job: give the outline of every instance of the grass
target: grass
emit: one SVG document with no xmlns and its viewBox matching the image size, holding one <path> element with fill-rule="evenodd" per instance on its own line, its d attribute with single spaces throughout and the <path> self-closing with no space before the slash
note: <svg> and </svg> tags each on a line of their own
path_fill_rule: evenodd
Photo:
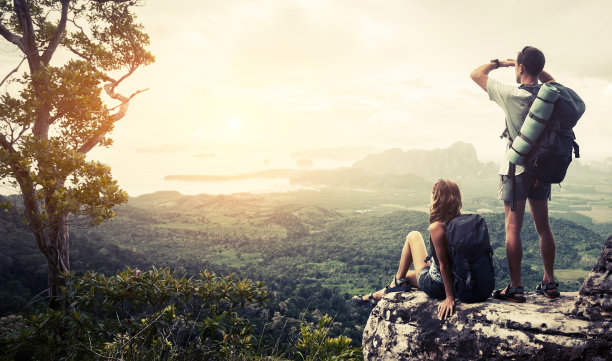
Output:
<svg viewBox="0 0 612 361">
<path fill-rule="evenodd" d="M 555 269 L 555 277 L 560 280 L 567 281 L 577 281 L 581 279 L 584 279 L 590 272 L 589 270 L 579 269 Z"/>
<path fill-rule="evenodd" d="M 590 211 L 577 211 L 577 213 L 584 215 L 591 218 L 594 223 L 612 223 L 612 208 L 605 206 L 592 206 Z"/>
</svg>

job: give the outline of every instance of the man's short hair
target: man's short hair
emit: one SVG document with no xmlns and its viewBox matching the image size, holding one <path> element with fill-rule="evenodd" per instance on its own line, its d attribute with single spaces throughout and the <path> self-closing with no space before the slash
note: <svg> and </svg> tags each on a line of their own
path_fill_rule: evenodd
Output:
<svg viewBox="0 0 612 361">
<path fill-rule="evenodd" d="M 536 77 L 540 74 L 544 67 L 545 63 L 545 58 L 543 53 L 538 49 L 531 46 L 527 46 L 522 49 L 517 58 L 517 63 L 525 65 L 525 70 L 531 75 Z"/>
</svg>

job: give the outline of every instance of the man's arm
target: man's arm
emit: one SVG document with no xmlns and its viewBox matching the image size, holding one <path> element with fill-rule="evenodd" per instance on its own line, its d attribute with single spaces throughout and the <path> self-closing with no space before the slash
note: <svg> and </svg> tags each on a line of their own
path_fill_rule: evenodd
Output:
<svg viewBox="0 0 612 361">
<path fill-rule="evenodd" d="M 556 80 L 550 75 L 550 74 L 543 70 L 538 77 L 539 81 L 543 83 L 552 82 Z"/>
<path fill-rule="evenodd" d="M 485 91 L 487 91 L 486 85 L 488 80 L 488 74 L 493 70 L 497 68 L 497 64 L 494 62 L 489 62 L 491 63 L 484 64 L 473 70 L 470 75 L 473 80 Z M 499 67 L 506 67 L 515 66 L 515 59 L 509 59 L 505 60 L 499 60 Z"/>
</svg>

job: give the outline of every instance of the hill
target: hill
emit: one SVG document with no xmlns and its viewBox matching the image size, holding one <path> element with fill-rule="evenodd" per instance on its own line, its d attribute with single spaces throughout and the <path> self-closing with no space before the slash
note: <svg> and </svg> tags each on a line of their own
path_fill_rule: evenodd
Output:
<svg viewBox="0 0 612 361">
<path fill-rule="evenodd" d="M 340 190 L 334 199 L 334 190 L 327 190 L 324 197 L 316 198 L 320 192 L 300 192 L 293 194 L 215 196 L 211 195 L 185 196 L 175 192 L 162 192 L 129 199 L 128 204 L 117 208 L 118 217 L 93 229 L 75 229 L 71 234 L 71 257 L 74 269 L 78 274 L 90 269 L 110 274 L 126 267 L 146 269 L 152 266 L 170 267 L 180 273 L 194 275 L 205 269 L 221 274 L 231 274 L 263 281 L 274 296 L 268 308 L 268 318 L 252 321 L 260 327 L 285 322 L 296 326 L 302 318 L 312 322 L 310 313 L 328 313 L 334 317 L 333 333 L 349 336 L 358 344 L 369 310 L 351 308 L 350 296 L 362 294 L 386 285 L 395 271 L 405 235 L 411 230 L 420 230 L 426 237 L 427 215 L 423 211 L 399 210 L 379 205 L 366 209 L 336 208 L 322 205 L 330 200 L 334 204 L 352 204 L 347 200 L 363 202 L 359 197 L 365 192 Z M 0 280 L 2 313 L 21 311 L 45 286 L 44 260 L 27 232 L 15 217 L 0 213 L 0 234 L 11 234 L 0 245 L 0 257 L 4 266 Z M 563 291 L 576 290 L 601 251 L 603 238 L 587 228 L 562 219 L 552 219 L 552 226 L 558 236 L 556 264 Z M 529 289 L 540 281 L 541 269 L 537 237 L 531 221 L 527 218 L 523 232 L 524 258 L 524 285 Z M 504 248 L 503 213 L 485 213 L 495 251 L 497 285 L 504 285 L 508 280 Z M 292 337 L 281 326 L 268 337 Z"/>
<path fill-rule="evenodd" d="M 414 173 L 430 181 L 442 178 L 447 178 L 456 180 L 495 176 L 498 165 L 491 162 L 484 164 L 479 162 L 474 145 L 462 142 L 456 142 L 446 149 L 425 150 L 413 149 L 405 151 L 398 149 L 392 149 L 376 154 L 369 155 L 362 160 L 354 163 L 353 168 L 364 169 L 377 174 L 397 174 Z"/>
</svg>

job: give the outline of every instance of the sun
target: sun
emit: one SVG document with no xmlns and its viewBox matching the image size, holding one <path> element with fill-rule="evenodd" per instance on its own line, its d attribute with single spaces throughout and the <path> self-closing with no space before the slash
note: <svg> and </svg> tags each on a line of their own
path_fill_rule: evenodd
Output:
<svg viewBox="0 0 612 361">
<path fill-rule="evenodd" d="M 236 131 L 240 130 L 241 126 L 242 126 L 242 122 L 241 118 L 235 116 L 228 119 L 228 125 L 231 130 Z"/>
</svg>

